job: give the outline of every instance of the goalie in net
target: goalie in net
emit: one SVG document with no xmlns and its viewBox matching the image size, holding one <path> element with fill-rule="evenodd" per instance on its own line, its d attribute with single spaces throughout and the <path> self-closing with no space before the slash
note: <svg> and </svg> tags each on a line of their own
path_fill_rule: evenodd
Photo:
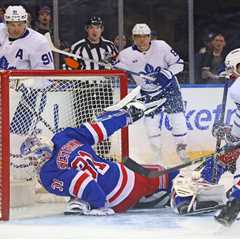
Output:
<svg viewBox="0 0 240 240">
<path fill-rule="evenodd" d="M 172 180 L 178 173 L 178 171 L 151 179 L 140 175 L 129 169 L 121 163 L 109 161 L 97 155 L 92 146 L 108 137 L 118 130 L 136 121 L 142 117 L 146 111 L 153 107 L 152 102 L 150 105 L 137 101 L 132 101 L 123 108 L 115 111 L 107 111 L 97 117 L 96 121 L 83 123 L 79 128 L 68 128 L 54 135 L 52 139 L 52 145 L 42 143 L 35 137 L 29 138 L 22 144 L 21 149 L 22 155 L 31 160 L 33 165 L 36 167 L 40 183 L 50 193 L 60 196 L 68 196 L 71 198 L 66 207 L 65 214 L 96 215 L 111 215 L 115 212 L 124 212 L 135 205 L 142 197 L 158 192 L 170 193 L 172 185 Z M 155 101 L 158 108 L 165 102 L 165 99 Z"/>
</svg>

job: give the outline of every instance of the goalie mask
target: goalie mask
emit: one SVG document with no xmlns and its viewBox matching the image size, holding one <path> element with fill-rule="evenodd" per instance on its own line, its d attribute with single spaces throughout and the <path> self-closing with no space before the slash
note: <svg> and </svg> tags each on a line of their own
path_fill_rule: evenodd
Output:
<svg viewBox="0 0 240 240">
<path fill-rule="evenodd" d="M 225 68 L 227 72 L 228 75 L 231 76 L 233 75 L 240 76 L 240 48 L 236 48 L 238 49 L 233 50 L 226 56 L 225 61 Z"/>
<path fill-rule="evenodd" d="M 41 165 L 51 158 L 53 148 L 51 143 L 41 140 L 36 137 L 28 137 L 22 144 L 20 147 L 20 152 L 24 157 L 29 159 L 34 167 L 37 168 L 41 167 Z"/>
</svg>

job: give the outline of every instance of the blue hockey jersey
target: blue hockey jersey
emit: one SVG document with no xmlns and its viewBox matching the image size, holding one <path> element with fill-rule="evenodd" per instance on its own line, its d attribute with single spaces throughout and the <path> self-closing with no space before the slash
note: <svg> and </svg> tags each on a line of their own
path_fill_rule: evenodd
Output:
<svg viewBox="0 0 240 240">
<path fill-rule="evenodd" d="M 84 123 L 78 128 L 67 128 L 61 132 L 56 134 L 52 139 L 54 147 L 51 159 L 45 163 L 44 163 L 39 172 L 40 181 L 47 191 L 56 195 L 76 197 L 88 202 L 92 208 L 99 208 L 104 206 L 113 207 L 123 201 L 130 193 L 134 186 L 135 173 L 126 168 L 123 164 L 109 161 L 98 156 L 91 146 L 107 138 L 119 129 L 127 125 L 127 117 L 125 112 L 119 111 L 114 117 L 108 116 L 104 116 L 103 121 L 92 123 Z"/>
</svg>

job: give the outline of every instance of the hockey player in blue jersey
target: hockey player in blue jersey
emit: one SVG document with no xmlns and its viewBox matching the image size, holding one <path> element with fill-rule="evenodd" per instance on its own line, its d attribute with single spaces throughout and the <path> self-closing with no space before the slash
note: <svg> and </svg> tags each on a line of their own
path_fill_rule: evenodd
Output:
<svg viewBox="0 0 240 240">
<path fill-rule="evenodd" d="M 181 214 L 189 213 L 209 209 L 214 206 L 222 205 L 222 208 L 216 212 L 215 218 L 217 221 L 225 226 L 231 226 L 240 212 L 240 48 L 231 51 L 226 57 L 225 62 L 227 75 L 231 79 L 235 79 L 228 92 L 230 96 L 235 103 L 237 108 L 233 116 L 233 122 L 232 126 L 220 125 L 214 126 L 213 131 L 213 136 L 220 138 L 226 142 L 226 145 L 222 148 L 232 148 L 232 150 L 224 154 L 217 157 L 217 182 L 219 182 L 220 178 L 226 171 L 230 171 L 233 175 L 233 185 L 231 189 L 228 193 L 226 199 L 224 186 L 220 184 L 211 184 L 213 169 L 214 165 L 213 163 L 214 159 L 211 157 L 207 160 L 204 167 L 199 175 L 197 177 L 195 173 L 192 177 L 187 178 L 183 176 L 179 176 L 174 180 L 172 200 L 172 206 L 175 210 L 177 212 Z M 185 190 L 184 195 L 182 190 Z"/>
<path fill-rule="evenodd" d="M 52 139 L 52 147 L 44 144 L 35 137 L 29 139 L 22 145 L 21 150 L 22 154 L 31 159 L 35 164 L 38 172 L 39 180 L 43 187 L 50 193 L 60 196 L 68 196 L 72 198 L 67 205 L 65 213 L 70 214 L 97 215 L 110 215 L 116 212 L 124 212 L 135 205 L 142 197 L 150 195 L 156 192 L 162 191 L 170 193 L 172 184 L 172 179 L 177 175 L 178 171 L 158 177 L 152 179 L 142 176 L 126 167 L 122 163 L 112 162 L 98 156 L 92 148 L 93 145 L 107 138 L 118 130 L 134 122 L 143 116 L 147 106 L 137 101 L 133 101 L 127 105 L 124 109 L 104 113 L 93 123 L 88 122 L 84 123 L 78 128 L 68 128 L 54 135 Z M 165 100 L 155 101 L 161 105 Z"/>
</svg>

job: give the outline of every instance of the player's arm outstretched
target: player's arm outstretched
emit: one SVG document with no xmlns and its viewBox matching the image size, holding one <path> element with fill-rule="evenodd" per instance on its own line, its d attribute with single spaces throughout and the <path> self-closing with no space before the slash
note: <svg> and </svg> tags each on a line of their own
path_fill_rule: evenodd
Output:
<svg viewBox="0 0 240 240">
<path fill-rule="evenodd" d="M 133 123 L 143 117 L 145 114 L 155 110 L 156 108 L 160 108 L 165 103 L 165 99 L 163 98 L 149 102 L 142 101 L 136 100 L 134 96 L 133 98 L 127 101 L 122 104 L 117 104 L 109 107 L 101 114 L 97 116 L 94 122 L 88 122 L 84 123 L 78 128 L 67 128 L 62 132 L 55 135 L 55 138 L 63 134 L 67 133 L 68 137 L 71 137 L 75 139 L 80 139 L 78 140 L 82 141 L 83 136 L 87 144 L 93 145 L 98 143 L 108 138 L 113 134 L 120 129 L 125 127 Z"/>
</svg>

